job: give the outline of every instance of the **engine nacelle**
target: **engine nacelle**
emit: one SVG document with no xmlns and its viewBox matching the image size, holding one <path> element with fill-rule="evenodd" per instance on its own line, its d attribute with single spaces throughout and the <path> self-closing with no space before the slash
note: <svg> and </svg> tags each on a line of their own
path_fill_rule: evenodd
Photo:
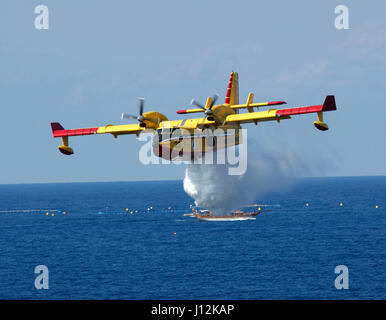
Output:
<svg viewBox="0 0 386 320">
<path fill-rule="evenodd" d="M 168 118 L 162 114 L 158 112 L 152 111 L 148 112 L 144 112 L 143 115 L 144 117 L 148 119 L 149 120 L 144 120 L 140 125 L 141 127 L 146 128 L 150 128 L 154 129 L 158 128 L 159 123 L 163 121 L 168 121 Z"/>
</svg>

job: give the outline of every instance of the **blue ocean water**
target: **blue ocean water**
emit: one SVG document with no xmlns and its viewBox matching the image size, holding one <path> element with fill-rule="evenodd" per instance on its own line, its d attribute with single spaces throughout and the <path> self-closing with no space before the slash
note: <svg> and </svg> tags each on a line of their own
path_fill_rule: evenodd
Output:
<svg viewBox="0 0 386 320">
<path fill-rule="evenodd" d="M 346 178 L 311 178 L 297 180 L 291 191 L 285 194 L 273 194 L 263 199 L 256 199 L 261 203 L 274 205 L 272 211 L 261 214 L 252 221 L 224 222 L 206 222 L 183 216 L 193 202 L 184 192 L 182 181 L 60 184 L 0 185 L 0 299 L 386 299 L 386 253 L 385 249 L 386 227 L 386 177 L 351 177 Z M 34 269 L 36 265 L 46 265 L 49 270 L 49 290 L 37 290 L 34 285 L 35 278 Z M 345 264 L 349 270 L 349 290 L 337 290 L 334 285 L 335 278 L 334 267 Z M 28 209 L 40 209 L 45 211 L 21 212 Z M 61 210 L 50 212 L 46 215 L 48 209 Z"/>
</svg>

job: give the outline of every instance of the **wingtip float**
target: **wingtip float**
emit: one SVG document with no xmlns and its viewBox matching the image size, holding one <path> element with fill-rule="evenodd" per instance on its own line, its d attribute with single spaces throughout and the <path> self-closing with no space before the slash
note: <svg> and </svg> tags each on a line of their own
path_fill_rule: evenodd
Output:
<svg viewBox="0 0 386 320">
<path fill-rule="evenodd" d="M 245 104 L 239 104 L 239 89 L 237 72 L 231 72 L 224 104 L 216 104 L 218 96 L 208 97 L 205 106 L 193 99 L 191 104 L 196 106 L 196 108 L 178 110 L 176 114 L 203 113 L 203 117 L 177 120 L 170 120 L 164 115 L 156 111 L 144 112 L 144 99 L 140 97 L 139 116 L 122 114 L 122 119 L 133 119 L 139 122 L 135 124 L 117 125 L 108 125 L 99 127 L 65 130 L 59 122 L 50 123 L 54 138 L 62 138 L 63 143 L 58 147 L 61 154 L 71 155 L 75 152 L 69 145 L 69 137 L 78 136 L 110 133 L 116 138 L 121 135 L 130 134 L 138 135 L 141 131 L 154 128 L 157 139 L 153 145 L 155 155 L 167 159 L 173 159 L 173 150 L 181 141 L 181 137 L 173 138 L 158 138 L 168 131 L 173 131 L 177 129 L 188 131 L 189 143 L 194 149 L 195 139 L 203 139 L 201 134 L 198 138 L 195 134 L 195 130 L 214 129 L 220 128 L 226 131 L 231 129 L 239 131 L 243 123 L 252 123 L 256 125 L 261 122 L 270 121 L 278 121 L 289 119 L 295 115 L 317 113 L 317 120 L 313 125 L 319 130 L 324 131 L 328 130 L 328 125 L 324 122 L 323 113 L 336 110 L 335 96 L 327 95 L 323 104 L 282 109 L 274 109 L 275 106 L 286 104 L 284 100 L 253 103 L 254 95 L 250 93 Z M 228 143 L 215 143 L 211 150 L 229 147 Z M 261 107 L 272 107 L 266 111 L 254 111 Z M 247 112 L 239 113 L 240 109 L 246 109 Z M 236 144 L 242 143 L 242 139 L 238 139 Z M 210 151 L 210 149 L 204 149 L 202 153 Z"/>
</svg>

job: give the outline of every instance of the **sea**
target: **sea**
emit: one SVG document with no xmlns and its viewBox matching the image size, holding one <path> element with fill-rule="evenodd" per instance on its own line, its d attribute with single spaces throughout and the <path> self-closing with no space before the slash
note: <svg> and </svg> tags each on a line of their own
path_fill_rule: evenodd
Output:
<svg viewBox="0 0 386 320">
<path fill-rule="evenodd" d="M 182 181 L 0 185 L 0 299 L 127 299 L 131 300 L 198 299 L 386 299 L 386 176 L 370 177 L 305 178 L 296 180 L 290 191 L 280 194 L 271 194 L 255 201 L 263 210 L 254 220 L 214 222 L 198 220 L 183 214 L 190 213 L 194 201 L 184 192 Z"/>
</svg>

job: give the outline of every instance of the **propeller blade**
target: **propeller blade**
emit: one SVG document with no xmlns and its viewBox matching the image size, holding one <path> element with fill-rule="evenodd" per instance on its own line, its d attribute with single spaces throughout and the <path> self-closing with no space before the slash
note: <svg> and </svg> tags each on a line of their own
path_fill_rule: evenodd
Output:
<svg viewBox="0 0 386 320">
<path fill-rule="evenodd" d="M 215 103 L 217 100 L 219 96 L 217 93 L 215 93 L 212 99 L 212 102 L 210 106 L 209 105 L 209 109 L 213 109 L 212 108 L 215 104 Z"/>
<path fill-rule="evenodd" d="M 202 109 L 205 110 L 205 108 L 199 103 L 194 99 L 192 99 L 190 104 L 193 105 L 193 104 Z"/>
<path fill-rule="evenodd" d="M 131 115 L 124 113 L 122 113 L 121 117 L 122 121 L 124 119 L 137 119 L 137 116 Z"/>
<path fill-rule="evenodd" d="M 146 120 L 152 120 L 143 116 L 144 106 L 144 98 L 139 98 L 139 116 L 129 115 L 131 114 L 122 113 L 121 118 L 124 119 L 135 119 L 139 121 L 142 124 L 143 121 Z"/>
<path fill-rule="evenodd" d="M 136 119 L 140 122 L 146 121 L 145 120 L 154 122 L 154 119 L 145 117 L 142 115 L 143 116 L 139 116 L 134 119 Z"/>
<path fill-rule="evenodd" d="M 144 108 L 144 98 L 139 98 L 140 105 L 139 106 L 139 115 L 142 116 Z"/>
</svg>

